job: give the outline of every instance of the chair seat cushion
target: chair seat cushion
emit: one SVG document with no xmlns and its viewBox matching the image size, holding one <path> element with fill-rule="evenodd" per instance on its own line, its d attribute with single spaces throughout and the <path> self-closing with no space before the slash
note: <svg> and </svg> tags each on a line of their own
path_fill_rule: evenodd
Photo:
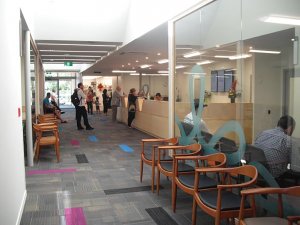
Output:
<svg viewBox="0 0 300 225">
<path fill-rule="evenodd" d="M 181 172 L 190 172 L 195 170 L 195 168 L 187 164 L 183 163 L 178 163 L 178 171 Z M 161 162 L 161 165 L 164 170 L 171 172 L 173 171 L 173 163 L 167 162 Z"/>
<path fill-rule="evenodd" d="M 241 197 L 238 195 L 229 191 L 222 191 L 221 195 L 222 195 L 221 209 L 222 211 L 231 210 L 240 209 Z M 199 197 L 204 204 L 211 208 L 216 209 L 217 207 L 217 202 L 218 190 L 211 190 L 207 191 L 201 191 L 198 193 Z M 246 200 L 245 204 L 245 208 L 249 208 L 250 206 L 248 202 Z"/>
<path fill-rule="evenodd" d="M 258 217 L 254 218 L 248 218 L 244 219 L 245 224 L 248 225 L 288 225 L 288 220 L 287 220 L 283 218 L 277 217 Z"/>
<path fill-rule="evenodd" d="M 146 151 L 145 150 L 144 155 L 147 160 L 152 160 L 152 153 L 148 151 Z M 172 160 L 172 156 L 171 158 L 168 154 L 163 155 L 161 156 L 161 160 Z M 156 157 L 155 158 L 157 162 L 157 155 L 159 154 L 156 154 Z"/>
<path fill-rule="evenodd" d="M 48 136 L 46 137 L 42 137 L 40 140 L 40 145 L 48 145 L 55 144 L 56 142 L 56 137 L 54 136 Z"/>
<path fill-rule="evenodd" d="M 217 186 L 217 182 L 213 179 L 205 175 L 200 175 L 199 178 L 199 182 L 198 186 L 200 189 L 216 187 Z M 194 188 L 194 184 L 195 176 L 194 174 L 183 174 L 178 176 L 179 181 L 184 185 L 190 188 Z"/>
</svg>

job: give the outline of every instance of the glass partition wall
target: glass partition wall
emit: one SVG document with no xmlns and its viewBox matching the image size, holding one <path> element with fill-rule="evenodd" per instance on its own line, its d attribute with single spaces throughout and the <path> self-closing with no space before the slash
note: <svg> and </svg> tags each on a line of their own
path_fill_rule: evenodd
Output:
<svg viewBox="0 0 300 225">
<path fill-rule="evenodd" d="M 299 110 L 300 84 L 299 42 L 298 38 L 300 33 L 300 1 L 292 0 L 287 4 L 285 0 L 217 0 L 200 7 L 181 17 L 173 22 L 174 38 L 174 98 L 175 105 L 174 116 L 174 132 L 176 136 L 180 136 L 181 143 L 188 144 L 199 140 L 205 155 L 222 150 L 228 155 L 228 166 L 239 165 L 244 160 L 257 166 L 259 172 L 268 186 L 279 186 L 277 180 L 268 172 L 266 168 L 258 163 L 259 159 L 247 158 L 249 149 L 254 143 L 256 138 L 262 131 L 275 128 L 280 117 L 284 115 L 290 115 L 295 119 L 296 125 L 293 135 L 292 155 L 296 155 L 290 162 L 289 167 L 293 167 L 293 172 L 300 172 L 300 114 Z M 294 212 L 297 208 L 291 207 L 290 210 Z M 192 120 L 193 126 L 189 125 Z"/>
</svg>

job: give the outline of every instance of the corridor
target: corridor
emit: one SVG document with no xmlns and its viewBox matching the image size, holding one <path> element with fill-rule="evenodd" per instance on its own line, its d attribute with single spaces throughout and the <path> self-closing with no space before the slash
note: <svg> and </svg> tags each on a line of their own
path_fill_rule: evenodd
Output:
<svg viewBox="0 0 300 225">
<path fill-rule="evenodd" d="M 142 225 L 159 224 L 163 225 L 172 224 L 191 224 L 192 198 L 179 190 L 177 213 L 173 213 L 171 209 L 171 182 L 164 177 L 160 177 L 162 188 L 159 196 L 150 192 L 150 166 L 144 166 L 144 176 L 143 183 L 139 182 L 140 156 L 140 140 L 149 136 L 135 129 L 129 129 L 125 124 L 117 123 L 112 123 L 110 115 L 96 114 L 89 116 L 89 121 L 95 129 L 91 131 L 77 131 L 74 110 L 68 110 L 64 116 L 69 123 L 60 125 L 60 138 L 61 162 L 57 164 L 54 149 L 50 147 L 42 149 L 39 162 L 32 168 L 26 167 L 26 183 L 28 194 L 24 211 L 21 222 L 22 225 L 76 225 L 110 225 L 129 224 Z M 205 215 L 199 215 L 198 224 L 213 224 L 213 219 Z"/>
</svg>

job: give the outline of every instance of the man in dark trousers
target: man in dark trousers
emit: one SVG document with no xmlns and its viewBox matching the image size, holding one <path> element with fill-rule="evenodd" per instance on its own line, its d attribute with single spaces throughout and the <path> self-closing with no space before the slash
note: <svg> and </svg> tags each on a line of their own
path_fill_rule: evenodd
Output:
<svg viewBox="0 0 300 225">
<path fill-rule="evenodd" d="M 90 126 L 89 121 L 88 123 L 87 112 L 85 106 L 86 95 L 84 94 L 83 89 L 83 84 L 81 83 L 79 83 L 78 86 L 77 94 L 80 101 L 79 105 L 76 108 L 76 113 L 77 125 L 77 129 L 80 130 L 84 129 L 81 124 L 81 117 L 82 115 L 84 122 L 85 127 L 86 125 L 86 130 L 93 130 L 94 128 Z"/>
</svg>

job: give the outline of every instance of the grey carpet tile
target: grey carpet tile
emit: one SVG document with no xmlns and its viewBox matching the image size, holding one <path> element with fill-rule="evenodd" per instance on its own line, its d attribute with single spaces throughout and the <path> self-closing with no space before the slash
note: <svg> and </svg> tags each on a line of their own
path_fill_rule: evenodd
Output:
<svg viewBox="0 0 300 225">
<path fill-rule="evenodd" d="M 146 210 L 151 217 L 156 223 L 158 225 L 178 225 L 178 224 L 165 210 L 161 207 L 157 207 L 155 208 L 150 208 L 146 209 Z"/>
<path fill-rule="evenodd" d="M 163 207 L 167 214 L 179 224 L 190 224 L 191 200 L 183 193 L 178 190 L 178 209 L 176 214 L 171 213 L 171 182 L 161 177 L 161 183 L 162 188 L 159 196 L 150 191 L 151 173 L 151 167 L 144 166 L 143 183 L 139 182 L 140 168 L 140 154 L 141 148 L 140 139 L 152 137 L 135 129 L 130 129 L 124 124 L 111 122 L 109 116 L 97 115 L 89 116 L 90 123 L 95 129 L 91 131 L 77 131 L 74 110 L 67 110 L 63 117 L 69 122 L 65 124 L 59 124 L 60 130 L 60 140 L 61 162 L 57 164 L 54 148 L 43 148 L 41 152 L 41 159 L 32 167 L 25 170 L 42 170 L 75 168 L 77 172 L 43 175 L 26 176 L 27 192 L 27 197 L 21 221 L 21 225 L 65 225 L 65 208 L 71 208 L 82 207 L 88 225 L 152 225 L 156 223 L 145 209 Z M 198 209 L 198 224 L 202 224 L 202 216 L 209 222 L 205 225 L 213 224 L 213 219 L 203 215 Z M 133 153 L 124 152 L 119 148 L 119 144 L 125 144 L 134 149 Z M 89 163 L 78 163 L 76 155 L 85 155 Z M 90 135 L 97 136 L 98 142 L 89 141 Z M 77 140 L 81 146 L 72 146 L 71 140 Z"/>
<path fill-rule="evenodd" d="M 75 155 L 78 163 L 89 163 L 89 162 L 85 154 L 77 154 Z"/>
<path fill-rule="evenodd" d="M 137 187 L 125 188 L 116 189 L 104 190 L 104 193 L 107 195 L 118 194 L 134 192 L 146 191 L 150 191 L 151 190 L 151 186 L 141 186 Z"/>
</svg>

